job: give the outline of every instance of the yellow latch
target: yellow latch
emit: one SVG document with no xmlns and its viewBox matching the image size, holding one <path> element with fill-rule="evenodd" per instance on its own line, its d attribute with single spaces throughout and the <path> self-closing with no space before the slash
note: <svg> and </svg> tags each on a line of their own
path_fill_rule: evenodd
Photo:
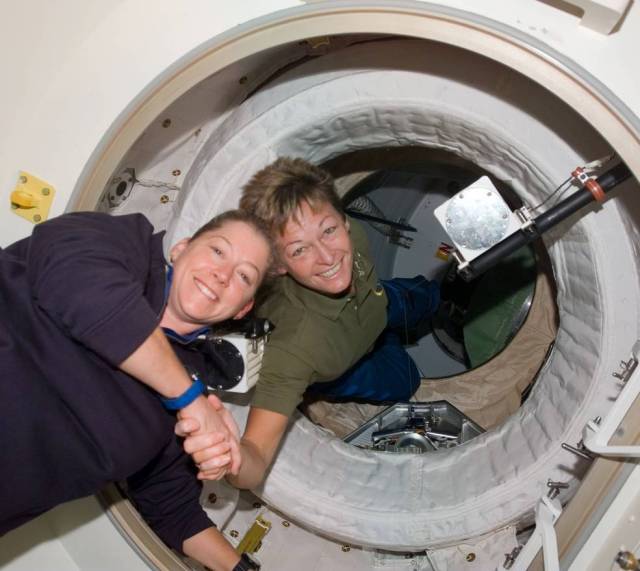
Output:
<svg viewBox="0 0 640 571">
<path fill-rule="evenodd" d="M 331 46 L 331 41 L 329 36 L 319 36 L 317 37 L 307 38 L 307 42 L 309 46 L 310 46 L 312 50 L 316 50 L 323 46 Z"/>
<path fill-rule="evenodd" d="M 34 223 L 38 223 L 47 219 L 53 198 L 55 194 L 55 190 L 52 185 L 28 173 L 21 171 L 19 177 L 17 185 L 10 195 L 11 207 L 14 213 Z"/>
<path fill-rule="evenodd" d="M 236 552 L 240 554 L 244 553 L 253 554 L 258 550 L 264 537 L 271 528 L 271 523 L 259 515 L 244 536 L 236 548 Z"/>
</svg>

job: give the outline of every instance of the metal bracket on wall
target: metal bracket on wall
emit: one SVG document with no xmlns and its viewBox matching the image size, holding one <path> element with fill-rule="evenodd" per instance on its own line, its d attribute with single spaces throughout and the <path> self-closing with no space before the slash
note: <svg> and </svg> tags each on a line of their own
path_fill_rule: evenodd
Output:
<svg viewBox="0 0 640 571">
<path fill-rule="evenodd" d="M 272 524 L 261 516 L 263 515 L 258 515 L 248 531 L 246 533 L 236 548 L 236 552 L 240 554 L 244 553 L 253 554 L 260 548 L 264 536 L 270 531 Z"/>
<path fill-rule="evenodd" d="M 626 12 L 631 0 L 564 0 L 567 2 L 582 9 L 584 12 L 580 23 L 585 27 L 606 35 L 610 34 L 621 20 Z"/>
<path fill-rule="evenodd" d="M 633 345 L 631 360 L 626 365 L 626 373 L 617 377 L 625 383 L 620 394 L 604 418 L 600 422 L 589 421 L 584 429 L 583 440 L 585 447 L 592 452 L 604 456 L 640 458 L 640 446 L 613 446 L 609 445 L 610 438 L 619 430 L 620 423 L 640 393 L 640 370 L 637 366 L 640 352 L 640 340 Z"/>
<path fill-rule="evenodd" d="M 554 525 L 562 511 L 560 501 L 543 495 L 537 504 L 535 512 L 535 520 L 536 526 L 534 532 L 515 558 L 508 556 L 508 567 L 501 565 L 495 571 L 526 571 L 542 547 L 545 571 L 559 571 L 559 560 L 556 534 Z"/>
<path fill-rule="evenodd" d="M 36 224 L 46 220 L 48 218 L 51 205 L 55 194 L 55 190 L 52 185 L 24 171 L 20 171 L 18 181 L 10 196 L 11 209 L 16 214 L 31 222 Z"/>
</svg>

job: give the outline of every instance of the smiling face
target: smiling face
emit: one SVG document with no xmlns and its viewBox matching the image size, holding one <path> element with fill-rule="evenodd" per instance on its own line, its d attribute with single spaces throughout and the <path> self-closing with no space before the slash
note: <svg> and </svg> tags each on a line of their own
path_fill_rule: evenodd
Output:
<svg viewBox="0 0 640 571">
<path fill-rule="evenodd" d="M 332 205 L 326 202 L 317 202 L 313 208 L 306 201 L 301 203 L 295 217 L 290 217 L 285 226 L 282 235 L 276 239 L 282 263 L 281 273 L 287 273 L 301 285 L 327 295 L 339 295 L 345 293 L 351 286 L 353 254 L 348 222 Z"/>
<path fill-rule="evenodd" d="M 179 242 L 170 250 L 173 263 L 173 277 L 168 299 L 160 324 L 182 334 L 188 333 L 200 327 L 232 318 L 240 319 L 253 307 L 253 298 L 268 269 L 270 250 L 265 238 L 250 225 L 240 221 L 227 221 L 218 228 L 191 240 L 186 239 Z"/>
</svg>

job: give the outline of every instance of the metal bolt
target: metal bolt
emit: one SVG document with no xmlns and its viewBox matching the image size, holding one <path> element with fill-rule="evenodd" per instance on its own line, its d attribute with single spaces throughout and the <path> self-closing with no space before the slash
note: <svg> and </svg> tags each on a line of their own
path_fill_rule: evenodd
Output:
<svg viewBox="0 0 640 571">
<path fill-rule="evenodd" d="M 50 194 L 50 189 L 45 187 L 41 191 L 42 195 L 47 196 Z"/>
<path fill-rule="evenodd" d="M 237 538 L 239 536 L 239 532 L 236 530 L 231 530 L 230 532 L 230 536 L 234 538 Z"/>
<path fill-rule="evenodd" d="M 215 493 L 211 493 L 208 495 L 208 499 L 209 503 L 216 503 L 217 499 L 217 495 Z"/>
<path fill-rule="evenodd" d="M 616 556 L 615 561 L 621 569 L 628 570 L 636 570 L 638 565 L 638 559 L 634 555 L 634 554 L 628 551 L 620 551 Z"/>
<path fill-rule="evenodd" d="M 163 204 L 165 204 L 169 202 L 169 196 L 165 194 L 160 197 L 160 202 Z"/>
<path fill-rule="evenodd" d="M 464 197 L 464 195 L 463 194 L 459 194 L 459 199 L 463 199 Z"/>
<path fill-rule="evenodd" d="M 350 546 L 345 544 L 344 546 L 343 544 L 341 548 L 342 552 L 349 552 L 351 548 Z"/>
<path fill-rule="evenodd" d="M 564 489 L 568 489 L 570 487 L 568 483 L 562 482 L 552 481 L 550 478 L 547 482 L 547 487 L 552 488 Z"/>
<path fill-rule="evenodd" d="M 23 175 L 21 175 L 19 179 L 21 181 L 19 182 L 23 184 L 27 183 L 27 177 Z"/>
<path fill-rule="evenodd" d="M 475 561 L 476 557 L 475 553 L 469 553 L 466 557 L 466 561 L 468 562 L 472 562 Z"/>
<path fill-rule="evenodd" d="M 162 127 L 164 128 L 168 128 L 171 124 L 172 123 L 171 119 L 167 118 L 162 123 Z"/>
<path fill-rule="evenodd" d="M 549 488 L 548 497 L 551 499 L 555 499 L 559 494 L 561 489 L 565 489 L 569 488 L 569 484 L 561 482 L 555 482 L 549 479 L 547 482 L 547 487 Z"/>
<path fill-rule="evenodd" d="M 282 524 L 285 527 L 289 527 L 291 525 L 289 521 L 285 520 L 284 521 L 283 519 Z"/>
<path fill-rule="evenodd" d="M 505 554 L 505 562 L 503 566 L 506 569 L 511 569 L 523 546 L 517 546 L 509 554 Z"/>
<path fill-rule="evenodd" d="M 40 222 L 42 219 L 40 215 L 36 214 L 33 217 L 34 222 Z"/>
<path fill-rule="evenodd" d="M 590 452 L 584 448 L 582 441 L 580 441 L 576 447 L 574 447 L 566 443 L 562 443 L 561 446 L 562 448 L 571 452 L 584 459 L 593 461 L 594 457 Z"/>
<path fill-rule="evenodd" d="M 243 85 L 244 84 L 248 81 L 248 77 L 246 76 L 242 76 L 239 81 L 239 84 Z"/>
<path fill-rule="evenodd" d="M 598 416 L 594 418 L 593 421 L 596 425 L 600 425 L 601 421 L 602 421 L 602 417 Z"/>
<path fill-rule="evenodd" d="M 175 169 L 172 171 L 172 175 L 175 176 L 180 176 L 181 172 L 181 170 L 179 169 Z"/>
</svg>

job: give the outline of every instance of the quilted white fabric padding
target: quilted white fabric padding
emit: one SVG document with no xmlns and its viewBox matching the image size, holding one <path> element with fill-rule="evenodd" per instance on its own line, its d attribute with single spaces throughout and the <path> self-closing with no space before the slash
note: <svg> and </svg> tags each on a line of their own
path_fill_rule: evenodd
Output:
<svg viewBox="0 0 640 571">
<path fill-rule="evenodd" d="M 306 527 L 355 544 L 394 549 L 414 549 L 451 545 L 528 517 L 549 479 L 572 482 L 578 459 L 560 448 L 563 441 L 575 445 L 586 420 L 604 412 L 619 389 L 611 375 L 637 338 L 638 314 L 637 272 L 628 230 L 634 223 L 630 216 L 624 226 L 616 201 L 610 201 L 571 225 L 564 224 L 545 236 L 557 280 L 560 326 L 555 348 L 526 404 L 502 426 L 455 450 L 421 455 L 376 454 L 347 445 L 298 415 L 259 494 L 270 504 Z M 215 213 L 237 205 L 240 189 L 252 173 L 281 155 L 302 156 L 316 163 L 359 148 L 418 145 L 447 150 L 472 161 L 511 185 L 529 204 L 536 204 L 578 165 L 608 152 L 606 145 L 582 120 L 553 95 L 516 72 L 464 51 L 407 40 L 357 46 L 300 66 L 238 107 L 204 144 L 185 180 L 179 203 L 169 227 L 167 244 L 187 235 Z"/>
</svg>

